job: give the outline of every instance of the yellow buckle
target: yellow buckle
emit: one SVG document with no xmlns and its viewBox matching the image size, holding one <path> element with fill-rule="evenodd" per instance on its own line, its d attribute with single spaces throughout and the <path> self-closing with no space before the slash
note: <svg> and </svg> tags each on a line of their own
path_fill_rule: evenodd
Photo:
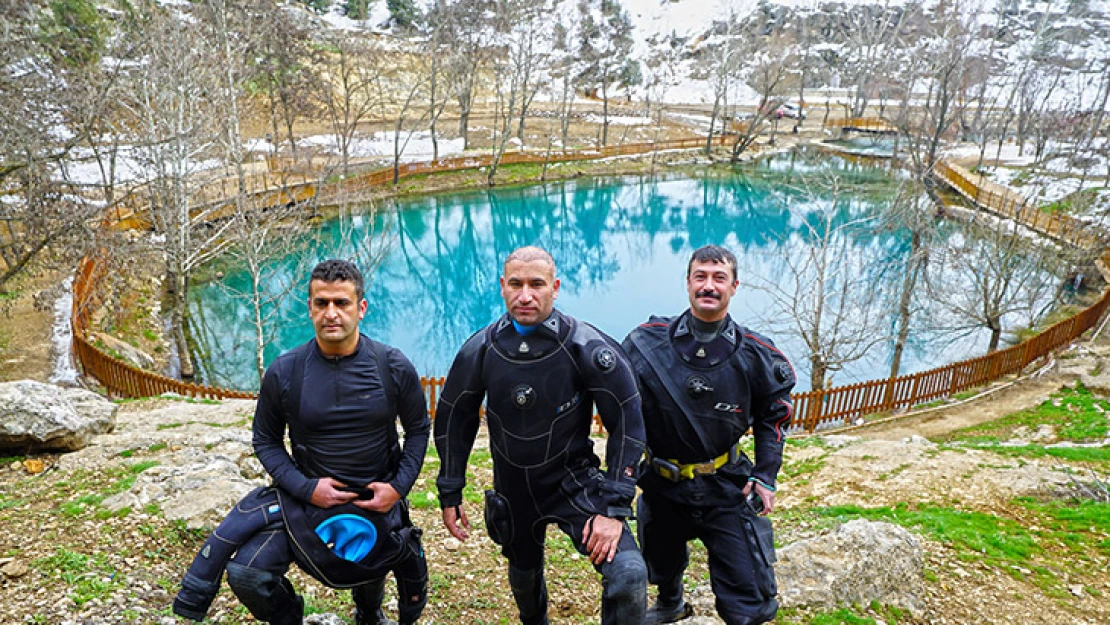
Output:
<svg viewBox="0 0 1110 625">
<path fill-rule="evenodd" d="M 711 475 L 716 473 L 718 469 L 739 457 L 739 452 L 734 444 L 728 452 L 712 460 L 706 462 L 687 464 L 680 464 L 675 461 L 658 458 L 654 458 L 649 455 L 651 466 L 658 474 L 667 479 L 676 482 L 682 479 L 693 479 L 698 476 Z"/>
<path fill-rule="evenodd" d="M 702 475 L 711 475 L 715 473 L 718 467 L 715 462 L 706 462 L 689 465 L 691 469 L 691 473 L 695 476 Z"/>
</svg>

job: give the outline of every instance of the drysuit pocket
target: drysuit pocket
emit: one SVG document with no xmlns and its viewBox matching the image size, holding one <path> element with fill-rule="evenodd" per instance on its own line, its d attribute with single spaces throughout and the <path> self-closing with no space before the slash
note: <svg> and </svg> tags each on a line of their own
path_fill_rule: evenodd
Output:
<svg viewBox="0 0 1110 625">
<path fill-rule="evenodd" d="M 484 517 L 489 537 L 497 544 L 503 546 L 511 542 L 513 534 L 513 524 L 511 512 L 507 499 L 493 490 L 485 490 L 485 498 Z"/>
<path fill-rule="evenodd" d="M 777 586 L 772 565 L 777 561 L 774 546 L 773 527 L 771 521 L 765 517 L 755 516 L 745 516 L 743 520 L 746 527 L 748 540 L 751 551 L 753 568 L 756 574 L 756 582 L 766 597 L 774 597 L 777 593 Z"/>
</svg>

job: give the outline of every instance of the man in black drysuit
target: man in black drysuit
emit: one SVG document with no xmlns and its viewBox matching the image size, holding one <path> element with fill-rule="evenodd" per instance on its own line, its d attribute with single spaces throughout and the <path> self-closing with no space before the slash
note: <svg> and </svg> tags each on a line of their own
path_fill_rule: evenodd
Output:
<svg viewBox="0 0 1110 625">
<path fill-rule="evenodd" d="M 729 625 L 762 623 L 773 619 L 777 611 L 772 525 L 766 515 L 774 509 L 775 480 L 782 462 L 785 431 L 793 412 L 789 394 L 794 384 L 794 372 L 787 358 L 767 339 L 735 323 L 728 314 L 728 305 L 738 286 L 735 257 L 725 248 L 707 245 L 695 251 L 688 265 L 687 281 L 690 309 L 675 318 L 654 317 L 631 332 L 622 344 L 640 381 L 648 446 L 638 511 L 638 532 L 651 583 L 659 587 L 658 599 L 647 613 L 646 623 L 668 623 L 688 617 L 693 612 L 683 598 L 682 576 L 688 562 L 687 541 L 698 538 L 705 544 L 718 615 Z M 738 448 L 739 440 L 751 427 L 755 441 L 755 465 Z"/>
<path fill-rule="evenodd" d="M 322 513 L 348 504 L 380 515 L 381 530 L 389 536 L 376 535 L 378 543 L 399 535 L 397 556 L 389 561 L 398 585 L 399 621 L 415 623 L 426 604 L 427 568 L 417 529 L 412 527 L 404 498 L 417 478 L 425 456 L 430 428 L 425 396 L 413 365 L 402 353 L 359 334 L 358 326 L 367 308 L 360 271 L 348 261 L 327 260 L 314 267 L 309 284 L 309 310 L 316 338 L 279 356 L 265 372 L 254 418 L 253 443 L 257 456 L 274 481 L 274 486 L 258 489 L 241 501 L 204 545 L 184 579 L 173 609 L 177 614 L 201 621 L 216 593 L 225 562 L 229 586 L 257 620 L 281 625 L 302 623 L 303 601 L 284 574 L 297 556 L 282 516 L 295 506 Z M 389 623 L 381 610 L 385 581 L 384 575 L 342 583 L 352 588 L 357 625 Z M 404 432 L 404 445 L 399 444 L 396 423 L 399 416 Z M 286 451 L 284 439 L 288 427 L 293 455 Z M 328 584 L 330 571 L 312 574 Z"/>
<path fill-rule="evenodd" d="M 442 463 L 437 481 L 445 526 L 459 541 L 468 538 L 469 522 L 462 503 L 467 462 L 479 427 L 479 410 L 484 396 L 494 470 L 494 490 L 486 492 L 485 515 L 487 530 L 508 560 L 508 576 L 522 624 L 547 624 L 547 593 L 543 569 L 546 525 L 554 522 L 591 561 L 604 579 L 600 621 L 606 625 L 641 624 L 646 606 L 646 568 L 626 521 L 631 515 L 639 462 L 643 451 L 643 428 L 636 382 L 618 345 L 596 329 L 553 309 L 559 286 L 552 257 L 539 247 L 523 247 L 508 255 L 500 285 L 508 313 L 470 338 L 457 354 L 440 397 L 435 420 L 435 443 Z M 595 403 L 608 433 L 605 473 L 601 471 L 589 437 Z"/>
</svg>

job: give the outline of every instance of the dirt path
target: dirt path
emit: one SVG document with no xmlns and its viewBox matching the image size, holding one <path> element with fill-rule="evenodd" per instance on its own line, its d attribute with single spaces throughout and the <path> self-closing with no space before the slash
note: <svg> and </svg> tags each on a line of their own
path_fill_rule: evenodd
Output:
<svg viewBox="0 0 1110 625">
<path fill-rule="evenodd" d="M 1060 373 L 1050 373 L 1042 376 L 1025 378 L 982 396 L 950 406 L 933 409 L 916 414 L 889 420 L 881 423 L 865 425 L 845 432 L 874 440 L 901 440 L 915 435 L 930 438 L 996 419 L 1020 410 L 1038 405 L 1047 399 L 1051 393 L 1070 383 L 1074 383 L 1074 376 Z"/>
</svg>

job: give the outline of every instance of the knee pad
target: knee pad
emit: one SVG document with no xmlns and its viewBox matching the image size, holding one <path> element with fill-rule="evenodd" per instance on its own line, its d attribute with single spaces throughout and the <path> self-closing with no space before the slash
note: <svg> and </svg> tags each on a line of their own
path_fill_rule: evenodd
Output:
<svg viewBox="0 0 1110 625">
<path fill-rule="evenodd" d="M 274 624 L 301 623 L 303 615 L 303 601 L 296 595 L 290 582 L 283 577 L 266 570 L 250 567 L 234 562 L 229 562 L 227 568 L 227 581 L 233 592 L 256 619 Z"/>
<path fill-rule="evenodd" d="M 641 554 L 637 551 L 620 551 L 606 567 L 604 573 L 605 597 L 610 598 L 646 596 L 647 574 L 647 569 Z"/>
</svg>

